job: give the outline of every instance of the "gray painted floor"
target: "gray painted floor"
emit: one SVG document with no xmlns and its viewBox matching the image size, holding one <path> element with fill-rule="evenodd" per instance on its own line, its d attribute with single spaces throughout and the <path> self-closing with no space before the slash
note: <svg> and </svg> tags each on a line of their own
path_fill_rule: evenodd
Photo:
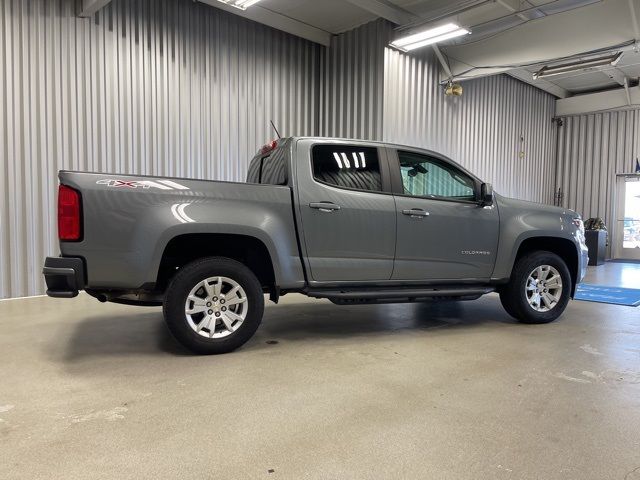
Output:
<svg viewBox="0 0 640 480">
<path fill-rule="evenodd" d="M 159 309 L 101 304 L 83 295 L 71 301 L 42 298 L 0 302 L 0 479 L 174 478 L 363 479 L 640 479 L 640 309 L 574 301 L 560 320 L 547 326 L 517 325 L 503 311 L 495 294 L 467 303 L 341 307 L 300 296 L 287 296 L 279 306 L 268 306 L 264 322 L 253 340 L 236 353 L 214 357 L 188 356 L 166 332 Z M 638 286 L 640 267 L 610 264 L 590 273 L 592 284 L 623 278 Z"/>
</svg>

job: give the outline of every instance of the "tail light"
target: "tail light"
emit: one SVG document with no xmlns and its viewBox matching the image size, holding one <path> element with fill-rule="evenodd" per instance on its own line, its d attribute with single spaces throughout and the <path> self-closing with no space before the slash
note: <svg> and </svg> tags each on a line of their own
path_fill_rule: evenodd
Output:
<svg viewBox="0 0 640 480">
<path fill-rule="evenodd" d="M 67 241 L 77 241 L 81 239 L 81 200 L 79 192 L 72 188 L 65 185 L 60 185 L 58 193 L 58 235 L 60 240 Z"/>
<path fill-rule="evenodd" d="M 272 140 L 272 141 L 262 146 L 260 150 L 259 151 L 262 155 L 266 154 L 272 151 L 277 148 L 278 144 L 278 140 Z"/>
</svg>

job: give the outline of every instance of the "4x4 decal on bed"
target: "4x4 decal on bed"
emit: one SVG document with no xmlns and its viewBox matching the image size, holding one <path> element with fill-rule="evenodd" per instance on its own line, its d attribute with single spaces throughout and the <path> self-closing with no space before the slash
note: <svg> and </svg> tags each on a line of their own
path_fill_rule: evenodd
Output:
<svg viewBox="0 0 640 480">
<path fill-rule="evenodd" d="M 176 182 L 169 180 L 165 180 L 151 181 L 147 180 L 141 181 L 128 181 L 116 179 L 101 179 L 96 182 L 96 184 L 119 188 L 144 188 L 142 189 L 157 188 L 163 190 L 189 190 L 189 188 Z"/>
</svg>

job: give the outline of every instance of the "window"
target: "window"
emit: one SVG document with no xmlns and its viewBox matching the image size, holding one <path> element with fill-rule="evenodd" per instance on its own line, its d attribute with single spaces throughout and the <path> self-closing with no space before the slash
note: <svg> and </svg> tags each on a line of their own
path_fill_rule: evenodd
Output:
<svg viewBox="0 0 640 480">
<path fill-rule="evenodd" d="M 466 201 L 475 201 L 475 181 L 461 171 L 436 158 L 415 153 L 398 151 L 404 192 L 407 195 L 438 198 Z"/>
<path fill-rule="evenodd" d="M 312 156 L 313 173 L 315 180 L 339 187 L 352 189 L 374 191 L 383 191 L 377 147 L 335 145 L 317 145 L 313 147 Z"/>
</svg>

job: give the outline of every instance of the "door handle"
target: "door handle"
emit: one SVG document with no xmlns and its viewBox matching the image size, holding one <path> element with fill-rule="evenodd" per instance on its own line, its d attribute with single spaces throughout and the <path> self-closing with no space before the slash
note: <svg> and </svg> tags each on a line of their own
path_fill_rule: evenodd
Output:
<svg viewBox="0 0 640 480">
<path fill-rule="evenodd" d="M 429 216 L 429 212 L 427 212 L 421 209 L 406 209 L 401 212 L 405 215 L 407 215 L 412 218 L 416 218 L 420 219 Z"/>
<path fill-rule="evenodd" d="M 334 211 L 340 210 L 340 206 L 336 204 L 328 202 L 313 202 L 309 204 L 309 208 L 320 210 L 320 211 L 330 213 Z"/>
</svg>

